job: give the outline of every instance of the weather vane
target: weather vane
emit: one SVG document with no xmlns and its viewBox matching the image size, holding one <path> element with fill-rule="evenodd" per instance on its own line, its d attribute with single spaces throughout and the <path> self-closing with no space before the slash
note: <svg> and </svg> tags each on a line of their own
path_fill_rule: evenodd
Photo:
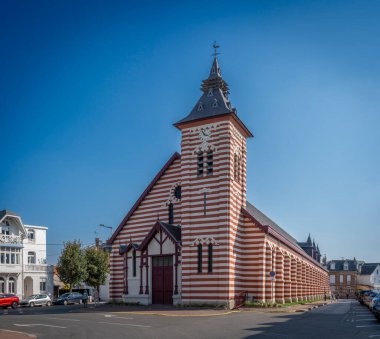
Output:
<svg viewBox="0 0 380 339">
<path fill-rule="evenodd" d="M 212 55 L 215 57 L 221 53 L 218 53 L 218 48 L 220 48 L 220 47 L 215 40 L 214 43 L 212 46 L 214 49 L 214 53 Z"/>
</svg>

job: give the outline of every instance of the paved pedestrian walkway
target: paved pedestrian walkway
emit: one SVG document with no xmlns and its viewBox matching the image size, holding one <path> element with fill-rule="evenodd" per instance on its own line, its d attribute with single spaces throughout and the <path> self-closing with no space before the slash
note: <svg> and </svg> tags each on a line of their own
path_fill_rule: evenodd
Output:
<svg viewBox="0 0 380 339">
<path fill-rule="evenodd" d="M 24 339 L 37 338 L 35 335 L 22 332 L 7 330 L 0 329 L 0 338 L 3 339 Z"/>
<path fill-rule="evenodd" d="M 228 310 L 224 308 L 184 307 L 177 307 L 170 305 L 150 305 L 146 306 L 138 305 L 125 305 L 103 304 L 95 306 L 90 304 L 88 308 L 78 309 L 75 312 L 86 312 L 97 311 L 122 314 L 156 315 L 171 317 L 193 317 L 222 316 L 237 312 L 275 313 L 304 312 L 331 303 L 331 301 L 322 301 L 300 305 L 294 305 L 286 307 L 272 307 L 264 308 L 244 307 L 234 310 Z"/>
<path fill-rule="evenodd" d="M 258 308 L 252 307 L 243 307 L 239 309 L 242 311 L 252 312 L 267 313 L 285 313 L 302 312 L 306 312 L 312 309 L 313 309 L 335 302 L 328 300 L 330 301 L 325 301 L 313 302 L 305 304 L 294 305 L 286 307 L 272 307 L 264 308 L 256 307 Z"/>
</svg>

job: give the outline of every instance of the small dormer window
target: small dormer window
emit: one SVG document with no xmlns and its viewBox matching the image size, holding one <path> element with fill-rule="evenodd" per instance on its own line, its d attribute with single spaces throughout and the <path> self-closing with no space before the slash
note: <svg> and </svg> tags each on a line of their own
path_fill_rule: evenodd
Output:
<svg viewBox="0 0 380 339">
<path fill-rule="evenodd" d="M 207 96 L 209 97 L 213 96 L 213 89 L 209 89 Z"/>
<path fill-rule="evenodd" d="M 216 98 L 215 98 L 213 102 L 212 107 L 214 108 L 218 107 L 218 102 Z"/>
<path fill-rule="evenodd" d="M 330 268 L 331 270 L 335 270 L 335 263 L 333 262 L 330 263 Z"/>
<path fill-rule="evenodd" d="M 7 222 L 6 220 L 4 224 L 1 228 L 1 233 L 4 235 L 9 235 L 10 233 L 10 228 L 8 220 Z"/>
<path fill-rule="evenodd" d="M 347 270 L 348 270 L 348 262 L 345 262 L 344 264 L 344 268 L 342 269 Z"/>
<path fill-rule="evenodd" d="M 197 110 L 198 111 L 203 111 L 204 109 L 203 104 L 201 103 L 199 103 Z"/>
</svg>

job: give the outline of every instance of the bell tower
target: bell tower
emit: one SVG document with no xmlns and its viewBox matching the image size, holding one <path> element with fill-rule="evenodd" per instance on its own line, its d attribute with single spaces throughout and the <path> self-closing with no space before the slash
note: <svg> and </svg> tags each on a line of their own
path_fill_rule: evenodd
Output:
<svg viewBox="0 0 380 339">
<path fill-rule="evenodd" d="M 246 139 L 253 136 L 238 116 L 229 99 L 229 86 L 223 78 L 217 57 L 215 52 L 208 78 L 202 81 L 201 88 L 202 94 L 192 110 L 186 117 L 174 124 L 182 133 L 181 147 L 182 237 L 182 304 L 200 303 L 223 304 L 232 305 L 235 291 L 235 238 L 242 220 L 241 208 L 246 206 Z"/>
</svg>

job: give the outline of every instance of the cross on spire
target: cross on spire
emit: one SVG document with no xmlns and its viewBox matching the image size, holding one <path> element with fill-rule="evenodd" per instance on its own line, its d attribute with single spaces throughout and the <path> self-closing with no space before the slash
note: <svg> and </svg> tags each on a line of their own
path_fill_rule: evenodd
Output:
<svg viewBox="0 0 380 339">
<path fill-rule="evenodd" d="M 218 48 L 220 48 L 220 47 L 215 40 L 214 43 L 212 46 L 214 49 L 214 53 L 212 54 L 215 58 L 221 53 L 218 53 Z"/>
</svg>

